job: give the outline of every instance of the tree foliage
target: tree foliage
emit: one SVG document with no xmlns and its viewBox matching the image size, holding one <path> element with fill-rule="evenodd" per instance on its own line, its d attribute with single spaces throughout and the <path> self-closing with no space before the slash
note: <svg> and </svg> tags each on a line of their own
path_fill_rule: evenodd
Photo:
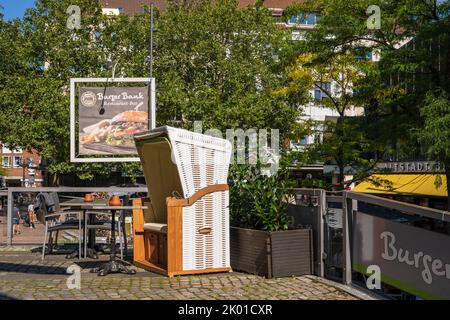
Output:
<svg viewBox="0 0 450 320">
<path fill-rule="evenodd" d="M 442 150 L 440 139 L 425 139 L 417 140 L 418 135 L 412 135 L 411 131 L 428 131 L 430 118 L 424 114 L 429 111 L 425 106 L 430 105 L 429 91 L 433 92 L 439 91 L 444 93 L 443 97 L 449 97 L 450 72 L 448 68 L 450 59 L 449 41 L 450 19 L 450 1 L 416 1 L 406 0 L 386 1 L 358 0 L 354 1 L 334 0 L 307 0 L 302 3 L 291 6 L 285 13 L 286 17 L 298 14 L 317 13 L 320 17 L 315 28 L 306 34 L 305 51 L 314 54 L 313 64 L 326 65 L 343 54 L 358 57 L 364 56 L 368 51 L 382 58 L 361 78 L 358 90 L 359 101 L 352 98 L 352 102 L 364 107 L 364 111 L 367 139 L 374 141 L 377 148 L 384 145 L 383 150 L 378 150 L 378 156 L 397 154 L 402 159 L 419 154 L 422 148 L 435 160 L 440 159 L 433 150 Z M 380 28 L 373 28 L 368 25 L 369 16 L 375 12 L 368 10 L 374 6 L 380 7 Z M 450 173 L 450 168 L 446 164 L 446 170 Z M 440 104 L 446 98 L 439 98 Z"/>
<path fill-rule="evenodd" d="M 81 179 L 92 179 L 99 174 L 108 175 L 113 167 L 136 176 L 140 171 L 140 164 L 75 164 L 69 162 L 69 102 L 68 87 L 71 77 L 111 77 L 111 71 L 106 68 L 107 59 L 117 62 L 116 76 L 129 77 L 144 77 L 149 75 L 150 21 L 149 10 L 134 16 L 103 16 L 98 0 L 36 0 L 34 8 L 28 10 L 24 18 L 8 22 L 0 19 L 0 140 L 13 146 L 36 150 L 49 164 L 49 170 L 56 176 L 62 173 L 76 173 Z M 213 128 L 223 129 L 237 127 L 278 128 L 284 136 L 289 134 L 297 116 L 297 108 L 276 93 L 282 81 L 280 63 L 276 58 L 285 34 L 274 27 L 269 11 L 263 8 L 238 9 L 237 2 L 229 0 L 217 2 L 197 0 L 186 2 L 170 2 L 166 11 L 157 14 L 156 21 L 157 26 L 154 68 L 154 75 L 157 80 L 157 123 L 192 128 L 193 121 L 202 119 L 204 129 Z M 72 30 L 67 27 L 69 5 L 78 5 L 81 9 L 81 28 Z"/>
<path fill-rule="evenodd" d="M 375 66 L 372 61 L 357 59 L 354 55 L 347 53 L 336 54 L 325 61 L 321 61 L 316 53 L 300 53 L 295 63 L 289 69 L 288 76 L 289 82 L 285 90 L 287 95 L 295 94 L 296 95 L 303 94 L 309 96 L 308 100 L 320 108 L 325 108 L 333 112 L 335 116 L 330 117 L 324 121 L 313 124 L 319 130 L 323 131 L 323 138 L 308 148 L 310 158 L 336 164 L 339 170 L 339 186 L 343 188 L 345 174 L 354 175 L 356 169 L 355 181 L 368 175 L 369 170 L 373 170 L 375 163 L 372 159 L 368 159 L 367 155 L 381 150 L 382 146 L 377 143 L 376 139 L 372 139 L 369 129 L 362 116 L 365 103 L 359 93 L 368 87 L 367 79 L 374 73 Z M 321 100 L 317 100 L 309 95 L 309 89 L 319 90 L 323 96 Z M 346 169 L 352 168 L 351 173 Z"/>
</svg>

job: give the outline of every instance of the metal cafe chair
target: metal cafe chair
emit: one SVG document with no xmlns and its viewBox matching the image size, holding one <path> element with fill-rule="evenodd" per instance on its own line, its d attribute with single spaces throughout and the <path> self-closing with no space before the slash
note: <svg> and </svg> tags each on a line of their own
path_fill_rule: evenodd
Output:
<svg viewBox="0 0 450 320">
<path fill-rule="evenodd" d="M 54 245 L 56 245 L 59 232 L 65 230 L 78 230 L 78 255 L 81 260 L 82 223 L 82 211 L 76 211 L 61 209 L 59 205 L 59 198 L 56 192 L 51 193 L 39 193 L 37 196 L 37 217 L 40 222 L 45 225 L 45 230 L 42 251 L 42 260 L 44 260 L 46 248 L 48 245 L 48 254 L 52 253 Z M 53 242 L 53 234 L 56 233 L 55 244 Z"/>
</svg>

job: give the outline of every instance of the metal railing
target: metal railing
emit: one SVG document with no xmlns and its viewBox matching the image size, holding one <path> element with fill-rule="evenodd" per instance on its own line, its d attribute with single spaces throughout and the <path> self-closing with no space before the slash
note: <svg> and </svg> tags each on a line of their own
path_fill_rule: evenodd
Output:
<svg viewBox="0 0 450 320">
<path fill-rule="evenodd" d="M 118 193 L 146 193 L 148 192 L 147 188 L 137 187 L 122 188 L 120 187 L 45 187 L 35 188 L 13 187 L 14 188 L 9 188 L 6 192 L 7 198 L 7 230 L 6 245 L 12 245 L 13 238 L 12 229 L 12 220 L 13 214 L 14 194 L 16 193 L 31 193 L 48 192 L 67 193 L 86 193 L 95 192 Z M 5 191 L 1 191 L 4 193 Z"/>
<path fill-rule="evenodd" d="M 326 214 L 326 191 L 322 189 L 293 188 L 289 190 L 289 194 L 294 196 L 301 195 L 313 196 L 318 198 L 317 206 L 318 210 L 318 214 L 315 218 L 315 231 L 314 240 L 316 244 L 316 251 L 315 253 L 317 261 L 316 262 L 316 274 L 321 277 L 324 277 L 324 218 Z"/>
<path fill-rule="evenodd" d="M 326 277 L 325 268 L 331 267 L 327 263 L 327 257 L 331 253 L 324 249 L 330 247 L 326 241 L 331 241 L 331 239 L 325 239 L 325 235 L 328 234 L 325 230 L 325 224 L 328 228 L 328 222 L 325 222 L 331 203 L 342 203 L 342 244 L 337 244 L 342 247 L 342 260 L 339 264 L 342 269 L 342 282 L 347 285 L 352 285 L 352 275 L 353 271 L 352 266 L 352 227 L 358 208 L 358 202 L 361 202 L 400 212 L 407 215 L 429 218 L 446 222 L 450 222 L 450 212 L 416 205 L 403 202 L 362 193 L 358 193 L 349 191 L 335 192 L 327 192 L 321 189 L 312 189 L 296 188 L 290 190 L 290 195 L 301 195 L 315 196 L 319 198 L 317 215 L 315 219 L 316 226 L 315 227 L 316 234 L 314 238 L 317 244 L 315 254 L 317 258 L 316 264 L 317 268 L 316 274 L 321 277 Z"/>
</svg>

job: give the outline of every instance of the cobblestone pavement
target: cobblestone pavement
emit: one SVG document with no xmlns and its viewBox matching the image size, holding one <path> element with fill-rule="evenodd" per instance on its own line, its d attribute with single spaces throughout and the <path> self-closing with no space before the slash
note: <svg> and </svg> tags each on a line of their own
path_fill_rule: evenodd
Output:
<svg viewBox="0 0 450 320">
<path fill-rule="evenodd" d="M 89 270 L 107 260 L 107 256 L 100 256 L 99 260 L 78 261 L 74 260 L 66 260 L 64 255 L 55 255 L 47 256 L 45 262 L 41 261 L 37 250 L 14 248 L 0 248 L 0 299 L 90 299 L 164 299 L 220 299 L 224 300 L 237 299 L 305 299 L 355 300 L 355 297 L 337 288 L 324 283 L 318 277 L 310 276 L 270 279 L 235 272 L 231 273 L 196 276 L 186 276 L 171 278 L 164 277 L 136 268 L 137 275 L 121 275 L 115 274 L 100 278 Z M 67 280 L 69 276 L 66 271 L 71 264 L 75 264 L 81 267 L 81 289 L 68 289 Z"/>
</svg>

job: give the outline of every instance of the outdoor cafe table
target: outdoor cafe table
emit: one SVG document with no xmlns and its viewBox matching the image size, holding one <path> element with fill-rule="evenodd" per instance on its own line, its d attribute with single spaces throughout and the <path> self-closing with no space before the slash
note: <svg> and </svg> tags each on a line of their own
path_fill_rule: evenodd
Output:
<svg viewBox="0 0 450 320">
<path fill-rule="evenodd" d="M 73 210 L 82 210 L 84 219 L 87 219 L 87 212 L 90 211 L 102 210 L 102 213 L 106 213 L 103 211 L 109 211 L 111 214 L 111 243 L 110 258 L 109 262 L 104 264 L 99 268 L 95 272 L 102 276 L 112 273 L 121 273 L 134 274 L 135 271 L 127 268 L 124 263 L 116 258 L 116 253 L 115 246 L 116 248 L 115 225 L 115 214 L 117 210 L 147 209 L 145 206 L 141 206 L 115 205 L 116 206 L 109 205 L 107 200 L 96 200 L 93 202 L 86 202 L 81 198 L 79 199 L 73 199 L 60 204 L 61 207 L 69 207 Z"/>
</svg>

